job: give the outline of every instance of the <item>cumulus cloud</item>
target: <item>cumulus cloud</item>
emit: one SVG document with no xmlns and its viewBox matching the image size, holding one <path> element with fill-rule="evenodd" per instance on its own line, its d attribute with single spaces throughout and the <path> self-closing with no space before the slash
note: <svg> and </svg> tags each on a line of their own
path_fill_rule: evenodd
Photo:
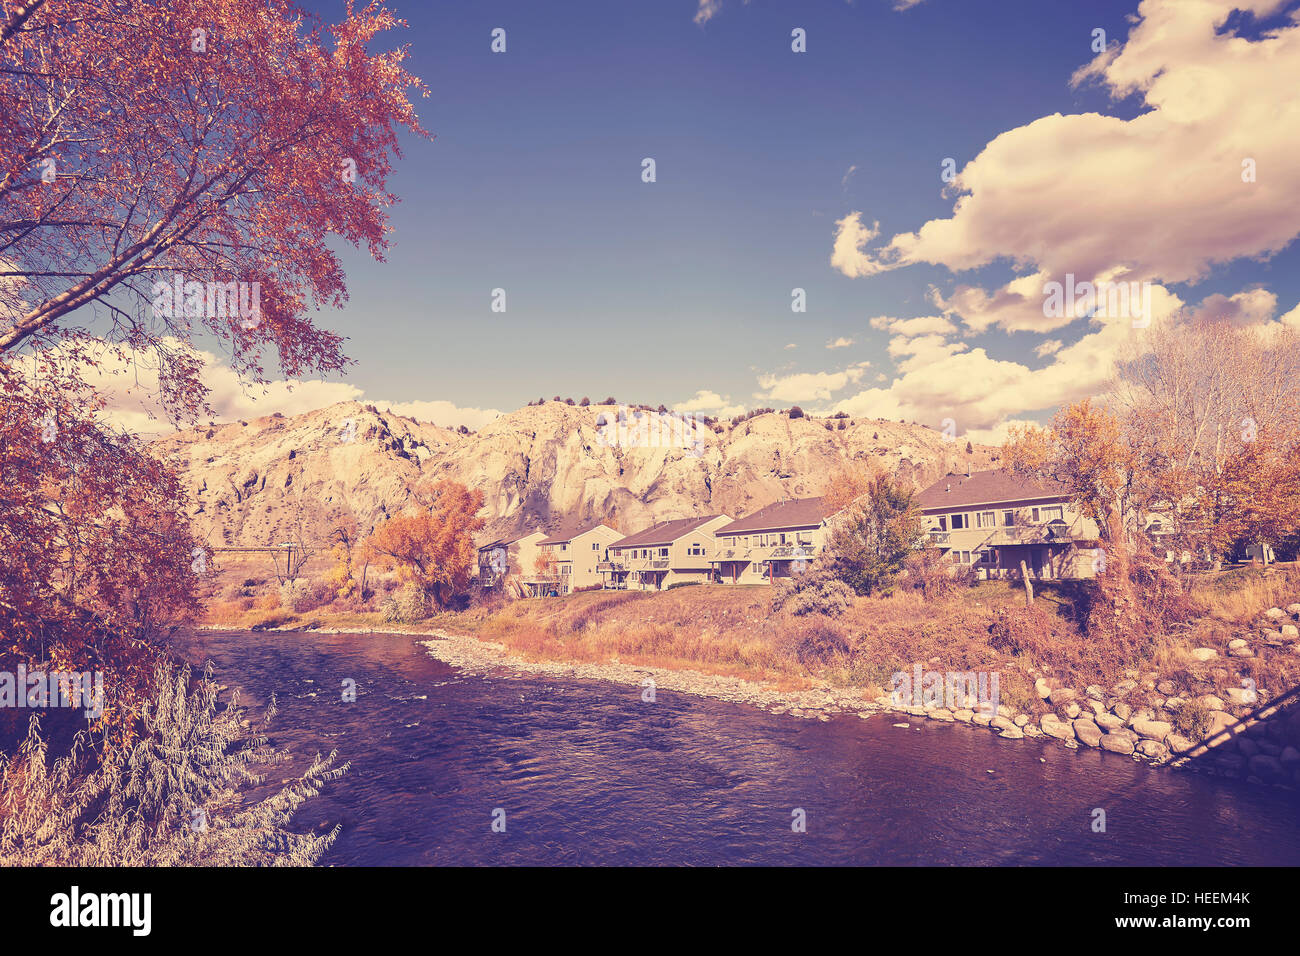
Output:
<svg viewBox="0 0 1300 956">
<path fill-rule="evenodd" d="M 854 338 L 841 336 L 831 341 L 826 344 L 826 348 L 832 350 L 851 346 L 856 343 Z"/>
<path fill-rule="evenodd" d="M 927 221 L 915 231 L 899 233 L 872 250 L 880 231 L 855 211 L 837 221 L 831 263 L 846 276 L 864 276 L 916 263 L 937 264 L 959 272 L 1006 260 L 1033 271 L 992 294 L 960 287 L 946 305 L 974 327 L 1047 328 L 1040 311 L 1042 282 L 1072 273 L 1081 281 L 1108 274 L 1127 281 L 1179 282 L 1201 280 L 1215 264 L 1276 253 L 1300 232 L 1300 152 L 1294 149 L 1294 131 L 1300 123 L 1300 26 L 1294 21 L 1254 41 L 1215 30 L 1235 7 L 1264 15 L 1279 6 L 1277 0 L 1143 0 L 1127 40 L 1076 71 L 1073 84 L 1097 83 L 1116 99 L 1137 95 L 1147 109 L 1130 120 L 1096 113 L 1046 116 L 997 136 L 959 172 L 949 191 L 956 198 L 952 217 Z"/>
<path fill-rule="evenodd" d="M 759 376 L 759 383 L 763 391 L 755 394 L 758 399 L 795 402 L 800 401 L 828 401 L 834 392 L 841 390 L 847 386 L 861 381 L 870 362 L 861 362 L 841 371 L 833 372 L 795 373 L 781 376 L 773 375 Z"/>
<path fill-rule="evenodd" d="M 351 383 L 308 379 L 271 382 L 263 386 L 246 383 L 214 353 L 195 349 L 193 353 L 203 366 L 202 381 L 210 390 L 208 400 L 217 421 L 246 419 L 280 413 L 289 417 L 341 402 L 358 401 L 389 409 L 394 413 L 448 427 L 463 425 L 477 429 L 502 414 L 496 409 L 463 408 L 446 401 L 389 402 L 367 396 L 362 389 Z M 157 366 L 144 354 L 124 360 L 107 350 L 96 367 L 85 370 L 84 377 L 106 399 L 105 419 L 113 426 L 148 437 L 169 433 L 174 430 L 157 400 L 158 388 Z M 164 343 L 171 348 L 184 347 L 176 340 Z"/>
<path fill-rule="evenodd" d="M 746 411 L 743 405 L 732 404 L 730 395 L 724 397 L 712 390 L 698 390 L 694 397 L 684 402 L 677 403 L 672 410 L 685 414 L 690 413 L 705 413 L 711 416 L 721 418 L 730 417 L 741 414 Z"/>
</svg>

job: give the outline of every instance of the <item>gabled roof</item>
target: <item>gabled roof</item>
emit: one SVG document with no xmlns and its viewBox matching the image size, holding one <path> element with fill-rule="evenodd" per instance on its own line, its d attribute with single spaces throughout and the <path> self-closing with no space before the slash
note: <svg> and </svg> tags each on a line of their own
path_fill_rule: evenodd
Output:
<svg viewBox="0 0 1300 956">
<path fill-rule="evenodd" d="M 628 547 L 640 547 L 662 545 L 667 545 L 680 538 L 699 529 L 703 525 L 721 516 L 717 515 L 708 515 L 703 517 L 672 520 L 658 523 L 651 527 L 635 533 L 611 544 L 609 548 L 616 549 Z"/>
<path fill-rule="evenodd" d="M 523 535 L 511 538 L 497 539 L 478 546 L 477 551 L 487 551 L 499 547 L 508 547 L 511 545 L 537 534 L 546 534 L 537 530 Z"/>
<path fill-rule="evenodd" d="M 812 498 L 792 499 L 768 505 L 753 514 L 718 529 L 713 533 L 718 536 L 726 536 L 741 533 L 764 532 L 816 527 L 832 512 L 822 496 Z"/>
<path fill-rule="evenodd" d="M 602 520 L 590 523 L 569 525 L 538 542 L 538 546 L 561 544 L 569 542 L 588 532 L 603 526 Z"/>
<path fill-rule="evenodd" d="M 923 490 L 916 498 L 922 510 L 934 510 L 952 507 L 1005 503 L 1028 500 L 1070 498 L 1068 490 L 1055 481 L 1024 478 L 1004 470 L 987 470 L 966 475 L 950 474 Z"/>
</svg>

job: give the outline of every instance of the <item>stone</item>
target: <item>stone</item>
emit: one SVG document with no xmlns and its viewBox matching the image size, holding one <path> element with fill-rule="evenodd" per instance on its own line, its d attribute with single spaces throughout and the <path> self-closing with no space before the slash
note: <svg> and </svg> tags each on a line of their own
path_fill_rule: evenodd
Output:
<svg viewBox="0 0 1300 956">
<path fill-rule="evenodd" d="M 1222 711 L 1225 705 L 1222 699 L 1215 695 L 1208 694 L 1198 698 L 1198 701 L 1209 710 L 1215 710 Z"/>
<path fill-rule="evenodd" d="M 1300 767 L 1300 750 L 1292 746 L 1288 745 L 1281 750 L 1279 758 L 1281 764 L 1293 772 Z"/>
<path fill-rule="evenodd" d="M 1080 716 L 1081 710 L 1078 704 L 1074 702 L 1070 702 L 1062 708 L 1064 715 L 1071 720 Z"/>
<path fill-rule="evenodd" d="M 1248 766 L 1251 773 L 1265 781 L 1271 781 L 1283 776 L 1283 768 L 1279 761 L 1273 757 L 1262 753 L 1249 757 Z"/>
<path fill-rule="evenodd" d="M 983 727 L 989 727 L 991 724 L 991 717 L 985 713 L 973 713 L 971 720 L 972 724 Z"/>
<path fill-rule="evenodd" d="M 1282 639 L 1290 641 L 1300 639 L 1300 628 L 1292 624 L 1286 624 L 1281 627 L 1280 632 Z"/>
<path fill-rule="evenodd" d="M 1156 689 L 1167 697 L 1178 689 L 1171 680 L 1163 680 L 1156 684 Z"/>
<path fill-rule="evenodd" d="M 1046 714 L 1041 718 L 1040 725 L 1043 733 L 1051 737 L 1062 740 L 1072 740 L 1075 736 L 1072 724 L 1061 720 L 1053 714 Z"/>
<path fill-rule="evenodd" d="M 1081 717 L 1072 722 L 1072 726 L 1077 740 L 1090 748 L 1099 746 L 1103 734 L 1098 725 L 1091 720 Z"/>
<path fill-rule="evenodd" d="M 1257 702 L 1257 694 L 1253 690 L 1249 690 L 1245 688 L 1229 688 L 1224 691 L 1230 703 L 1237 706 L 1243 706 L 1252 705 Z M 1218 709 L 1223 709 L 1221 703 Z"/>
<path fill-rule="evenodd" d="M 1019 729 L 1013 721 L 1008 717 L 999 714 L 991 718 L 989 726 L 996 730 L 1003 731 L 1011 729 Z"/>
<path fill-rule="evenodd" d="M 1105 696 L 1103 689 L 1097 685 L 1090 685 L 1085 689 L 1085 693 L 1088 698 L 1094 701 L 1103 701 Z"/>
<path fill-rule="evenodd" d="M 1300 619 L 1300 603 L 1292 603 L 1287 606 L 1286 611 L 1293 617 Z"/>
<path fill-rule="evenodd" d="M 1018 727 L 1023 727 L 1028 723 L 1030 719 L 1028 714 L 1016 714 L 1016 715 L 1012 722 Z"/>
<path fill-rule="evenodd" d="M 1123 727 L 1124 723 L 1117 715 L 1107 713 L 1097 714 L 1095 721 L 1097 725 L 1107 732 L 1113 731 Z"/>
<path fill-rule="evenodd" d="M 971 723 L 975 713 L 969 709 L 961 709 L 953 712 L 954 721 L 966 723 Z"/>
<path fill-rule="evenodd" d="M 1048 699 L 1051 692 L 1050 686 L 1047 680 L 1041 677 L 1034 681 L 1034 689 L 1037 696 L 1041 699 Z"/>
<path fill-rule="evenodd" d="M 999 734 L 1000 737 L 1007 739 L 1023 739 L 1025 735 L 1021 729 L 1012 725 L 1010 728 L 1002 730 Z"/>
<path fill-rule="evenodd" d="M 1190 739 L 1177 733 L 1171 733 L 1166 739 L 1166 744 L 1173 753 L 1177 754 L 1187 752 L 1195 748 L 1196 743 Z"/>
<path fill-rule="evenodd" d="M 1112 709 L 1115 715 L 1125 722 L 1132 716 L 1133 710 L 1131 706 L 1123 702 L 1118 702 Z"/>
<path fill-rule="evenodd" d="M 1249 646 L 1245 647 L 1230 648 L 1228 653 L 1230 657 L 1243 658 L 1253 658 L 1256 654 Z"/>
<path fill-rule="evenodd" d="M 1246 729 L 1240 724 L 1234 716 L 1221 710 L 1210 711 L 1211 726 L 1205 738 L 1209 739 L 1225 731 L 1235 734 L 1239 734 Z"/>
<path fill-rule="evenodd" d="M 1261 752 L 1259 745 L 1248 737 L 1243 735 L 1236 738 L 1235 742 L 1238 751 L 1244 756 L 1248 758 L 1256 754 Z"/>
<path fill-rule="evenodd" d="M 1064 687 L 1052 690 L 1047 698 L 1053 707 L 1059 707 L 1076 699 L 1078 695 L 1072 688 Z"/>
<path fill-rule="evenodd" d="M 1115 685 L 1114 690 L 1115 695 L 1119 697 L 1123 697 L 1137 688 L 1137 682 L 1131 679 L 1127 679 Z"/>
<path fill-rule="evenodd" d="M 1109 713 L 1109 712 L 1104 703 L 1095 700 L 1091 700 L 1087 703 L 1094 714 Z"/>
<path fill-rule="evenodd" d="M 1043 736 L 1042 732 L 1035 724 L 1029 723 L 1022 730 L 1024 735 L 1029 738 L 1037 738 Z M 1040 758 L 1041 763 L 1042 758 Z"/>
<path fill-rule="evenodd" d="M 1138 752 L 1147 757 L 1157 759 L 1162 758 L 1168 755 L 1169 751 L 1168 747 L 1164 744 L 1158 741 L 1150 739 L 1143 739 L 1137 746 Z"/>
<path fill-rule="evenodd" d="M 953 713 L 945 708 L 939 708 L 931 711 L 928 715 L 930 719 L 945 722 L 954 722 L 954 717 Z"/>
<path fill-rule="evenodd" d="M 1233 650 L 1249 646 L 1249 641 L 1239 638 L 1229 641 L 1228 647 L 1230 651 Z"/>
<path fill-rule="evenodd" d="M 1199 662 L 1206 662 L 1215 658 L 1218 656 L 1218 651 L 1212 648 L 1201 647 L 1193 649 L 1189 654 L 1193 659 Z"/>
<path fill-rule="evenodd" d="M 1142 719 L 1133 721 L 1131 728 L 1140 736 L 1151 740 L 1162 741 L 1172 732 L 1172 725 L 1167 722 L 1148 719 Z"/>
<path fill-rule="evenodd" d="M 1277 607 L 1272 607 L 1264 612 L 1264 617 L 1271 621 L 1279 621 L 1287 616 L 1286 612 Z"/>
<path fill-rule="evenodd" d="M 1132 754 L 1135 748 L 1133 742 L 1126 737 L 1113 733 L 1102 736 L 1100 743 L 1101 749 L 1111 752 L 1127 755 Z"/>
</svg>

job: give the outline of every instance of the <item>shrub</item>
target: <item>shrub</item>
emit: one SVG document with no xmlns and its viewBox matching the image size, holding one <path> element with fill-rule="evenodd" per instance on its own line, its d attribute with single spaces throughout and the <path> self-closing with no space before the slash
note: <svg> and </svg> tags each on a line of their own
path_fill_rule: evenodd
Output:
<svg viewBox="0 0 1300 956">
<path fill-rule="evenodd" d="M 1208 706 L 1198 698 L 1194 698 L 1179 708 L 1175 716 L 1174 723 L 1175 729 L 1182 735 L 1194 741 L 1198 741 L 1204 738 L 1212 726 L 1211 712 Z"/>
<path fill-rule="evenodd" d="M 804 411 L 797 405 L 790 408 L 788 412 L 788 417 L 792 419 L 804 418 Z"/>
<path fill-rule="evenodd" d="M 788 634 L 783 641 L 783 650 L 810 670 L 851 657 L 851 648 L 847 634 L 843 628 L 831 621 L 813 619 Z"/>
<path fill-rule="evenodd" d="M 432 611 L 430 598 L 420 587 L 412 582 L 408 582 L 394 595 L 385 598 L 381 605 L 380 610 L 383 621 L 389 623 L 415 623 L 429 617 Z"/>
<path fill-rule="evenodd" d="M 786 610 L 797 616 L 816 614 L 837 618 L 853 605 L 854 593 L 850 587 L 838 579 L 825 567 L 816 567 L 804 572 L 777 586 L 772 596 L 772 610 Z"/>
<path fill-rule="evenodd" d="M 247 796 L 264 781 L 260 770 L 287 758 L 269 746 L 264 728 L 276 711 L 273 700 L 261 727 L 246 729 L 236 697 L 218 711 L 216 685 L 208 678 L 192 682 L 188 666 L 177 671 L 165 660 L 156 665 L 155 696 L 143 712 L 141 734 L 129 751 L 100 751 L 80 732 L 67 756 L 47 764 L 47 742 L 40 734 L 39 719 L 32 718 L 27 738 L 11 763 L 0 759 L 0 785 L 5 813 L 0 833 L 0 865 L 117 866 L 202 866 L 312 865 L 334 842 L 339 828 L 317 836 L 295 832 L 291 825 L 295 812 L 327 782 L 345 774 L 348 764 L 334 768 L 335 754 L 315 758 L 302 776 L 256 803 Z"/>
<path fill-rule="evenodd" d="M 926 600 L 936 600 L 972 586 L 976 582 L 973 566 L 956 564 L 934 547 L 924 547 L 906 556 L 903 562 L 904 582 L 909 589 L 919 592 Z"/>
</svg>

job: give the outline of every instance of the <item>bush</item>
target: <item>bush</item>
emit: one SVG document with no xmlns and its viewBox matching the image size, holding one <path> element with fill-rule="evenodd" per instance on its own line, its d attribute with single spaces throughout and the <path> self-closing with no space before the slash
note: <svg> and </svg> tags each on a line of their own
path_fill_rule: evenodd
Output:
<svg viewBox="0 0 1300 956">
<path fill-rule="evenodd" d="M 976 576 L 972 566 L 956 564 L 936 548 L 925 547 L 907 556 L 903 563 L 906 587 L 918 592 L 927 600 L 937 600 L 974 585 Z"/>
<path fill-rule="evenodd" d="M 818 614 L 837 618 L 853 605 L 854 595 L 852 588 L 836 578 L 824 567 L 809 569 L 776 587 L 772 597 L 772 607 L 773 611 L 786 610 L 797 616 Z"/>
<path fill-rule="evenodd" d="M 1209 707 L 1199 699 L 1193 699 L 1178 709 L 1174 721 L 1175 729 L 1182 735 L 1194 741 L 1199 741 L 1205 737 L 1212 725 L 1211 713 Z"/>
<path fill-rule="evenodd" d="M 382 620 L 387 623 L 415 623 L 429 617 L 432 612 L 431 602 L 428 595 L 414 583 L 406 583 L 396 594 L 385 598 L 380 607 Z"/>
<path fill-rule="evenodd" d="M 798 660 L 800 664 L 811 670 L 850 657 L 852 652 L 848 636 L 844 629 L 831 621 L 813 619 L 787 635 L 783 641 L 783 650 Z"/>
</svg>

